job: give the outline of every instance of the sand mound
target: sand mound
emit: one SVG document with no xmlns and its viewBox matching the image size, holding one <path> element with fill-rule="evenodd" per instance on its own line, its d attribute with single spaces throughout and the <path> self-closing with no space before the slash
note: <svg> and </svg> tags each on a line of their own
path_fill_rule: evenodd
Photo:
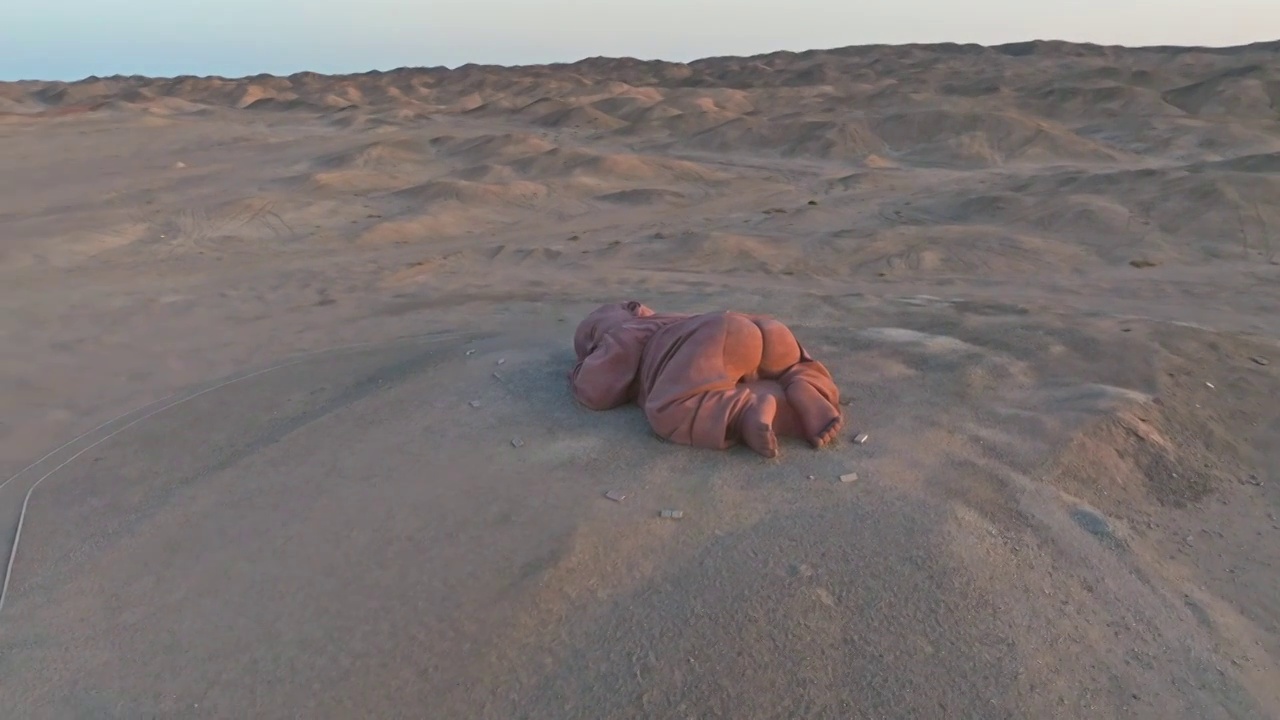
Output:
<svg viewBox="0 0 1280 720">
<path fill-rule="evenodd" d="M 1130 208 L 1136 220 L 1164 236 L 1181 240 L 1188 259 L 1239 256 L 1245 246 L 1251 243 L 1256 247 L 1270 239 L 1272 218 L 1265 210 L 1268 198 L 1280 190 L 1280 178 L 1267 174 L 1239 173 L 1187 173 L 1176 171 L 1139 171 L 1135 173 L 1116 173 L 1079 179 L 1071 185 L 1098 194 L 1110 193 L 1112 198 Z"/>
<path fill-rule="evenodd" d="M 327 110 L 333 107 L 323 102 L 312 102 L 298 98 L 285 99 L 274 97 L 264 97 L 253 101 L 243 106 L 244 110 L 271 111 L 281 112 L 286 111 L 311 111 L 315 112 Z"/>
<path fill-rule="evenodd" d="M 644 96 L 632 95 L 615 96 L 591 102 L 590 108 L 606 115 L 624 125 L 634 122 L 644 117 L 663 99 L 654 88 L 654 92 Z M 667 112 L 675 109 L 663 106 Z M 675 110 L 672 114 L 679 112 Z"/>
<path fill-rule="evenodd" d="M 476 228 L 484 227 L 486 218 L 478 217 L 468 208 L 455 206 L 436 210 L 424 215 L 410 215 L 376 223 L 370 228 L 359 234 L 356 240 L 358 245 L 403 245 L 424 243 L 472 234 Z"/>
<path fill-rule="evenodd" d="M 385 190 L 391 190 L 403 187 L 406 181 L 406 176 L 391 174 L 386 171 L 355 169 L 309 173 L 284 181 L 283 185 L 324 193 L 366 193 Z"/>
<path fill-rule="evenodd" d="M 942 110 L 929 110 L 892 114 L 878 118 L 871 124 L 875 132 L 900 157 L 917 163 L 968 166 L 994 166 L 1014 161 L 1045 162 L 1068 160 L 1076 162 L 1103 162 L 1120 160 L 1122 153 L 1076 135 L 1066 128 L 1043 120 L 1038 121 L 1011 113 L 965 112 Z"/>
<path fill-rule="evenodd" d="M 1272 119 L 1276 118 L 1276 106 L 1280 101 L 1280 72 L 1273 73 L 1270 78 L 1261 68 L 1244 67 L 1220 76 L 1171 90 L 1164 94 L 1164 101 L 1189 113 L 1197 115 L 1227 115 L 1241 117 L 1258 117 Z"/>
<path fill-rule="evenodd" d="M 1071 122 L 1083 116 L 1107 114 L 1115 117 L 1130 116 L 1159 116 L 1180 114 L 1181 109 L 1169 104 L 1161 94 L 1152 89 L 1117 83 L 1107 83 L 1099 85 L 1085 85 L 1067 84 L 1046 88 L 1033 96 L 1031 106 L 1044 116 Z"/>
<path fill-rule="evenodd" d="M 111 97 L 123 89 L 117 84 L 91 79 L 80 82 L 68 84 L 62 83 L 52 83 L 42 88 L 34 89 L 30 92 L 30 96 L 46 105 L 55 106 L 92 104 Z"/>
<path fill-rule="evenodd" d="M 573 107 L 555 111 L 539 117 L 532 122 L 537 125 L 561 129 L 586 129 L 604 131 L 615 129 L 627 125 L 626 121 L 611 116 L 595 108 L 579 107 Z"/>
<path fill-rule="evenodd" d="M 659 104 L 642 111 L 637 119 L 627 126 L 614 131 L 614 134 L 624 137 L 637 139 L 666 137 L 678 139 L 686 138 L 741 118 L 738 114 L 723 111 L 701 112 L 683 112 L 664 104 Z"/>
<path fill-rule="evenodd" d="M 1230 428 L 1243 417 L 1217 389 L 1219 384 L 1247 381 L 1247 373 L 1237 381 L 1238 365 L 1229 369 L 1223 365 L 1233 354 L 1252 352 L 1231 342 L 1202 347 L 1191 332 L 1179 331 L 1162 338 L 1162 360 L 1154 395 L 1119 402 L 1115 408 L 1083 427 L 1046 467 L 1045 479 L 1111 513 L 1137 520 L 1155 505 L 1184 509 L 1250 476 L 1248 442 Z M 1223 368 L 1210 386 L 1196 376 L 1202 362 L 1215 360 Z"/>
<path fill-rule="evenodd" d="M 1233 480 L 1218 468 L 1206 468 L 1204 444 L 1181 445 L 1164 430 L 1160 407 L 1145 403 L 1130 406 L 1098 421 L 1072 440 L 1051 466 L 1048 475 L 1050 481 L 1110 512 L 1123 512 L 1135 504 L 1146 505 L 1152 501 L 1181 507 L 1204 498 L 1216 485 Z"/>
<path fill-rule="evenodd" d="M 518 110 L 520 106 L 519 102 L 513 99 L 502 97 L 479 105 L 469 110 L 464 111 L 463 114 L 471 116 L 503 116 L 509 114 L 513 111 Z"/>
<path fill-rule="evenodd" d="M 436 138 L 431 141 L 431 146 L 443 155 L 460 158 L 475 163 L 486 163 L 507 161 L 550 152 L 557 148 L 554 144 L 538 136 L 525 133 L 510 133 L 461 138 L 446 136 Z"/>
<path fill-rule="evenodd" d="M 26 114 L 38 112 L 41 107 L 33 103 L 26 103 L 6 98 L 0 98 L 0 113 L 15 114 Z"/>
<path fill-rule="evenodd" d="M 398 199 L 406 199 L 429 207 L 438 203 L 453 202 L 469 206 L 515 205 L 529 207 L 535 205 L 546 197 L 547 189 L 544 185 L 523 181 L 502 184 L 474 182 L 458 180 L 436 180 L 397 191 L 392 195 Z"/>
<path fill-rule="evenodd" d="M 565 112 L 574 108 L 574 104 L 555 98 L 543 97 L 519 108 L 513 114 L 526 120 L 531 120 L 557 113 Z"/>
<path fill-rule="evenodd" d="M 316 167 L 335 171 L 346 170 L 356 170 L 376 172 L 391 172 L 420 165 L 430 153 L 429 148 L 416 139 L 378 140 L 355 149 L 341 152 L 319 158 L 312 164 Z"/>
<path fill-rule="evenodd" d="M 719 179 L 721 174 L 697 163 L 658 157 L 628 154 L 603 154 L 582 150 L 556 148 L 535 156 L 525 157 L 510 163 L 513 168 L 530 178 L 585 178 L 606 181 L 651 181 L 658 180 L 704 182 Z"/>
<path fill-rule="evenodd" d="M 449 174 L 460 180 L 485 183 L 509 183 L 518 181 L 520 177 L 511 166 L 485 163 L 462 168 Z"/>
<path fill-rule="evenodd" d="M 778 122 L 761 121 L 749 118 L 737 118 L 694 136 L 687 142 L 690 147 L 717 152 L 772 151 L 786 157 L 802 156 L 829 159 L 851 159 L 864 158 L 874 153 L 885 151 L 886 145 L 864 125 L 857 123 L 795 120 Z"/>
<path fill-rule="evenodd" d="M 649 205 L 679 202 L 686 200 L 686 196 L 676 191 L 657 188 L 639 188 L 619 191 L 598 196 L 596 199 L 607 202 L 628 205 Z"/>
<path fill-rule="evenodd" d="M 1265 153 L 1267 154 L 1248 155 L 1211 163 L 1207 163 L 1194 167 L 1193 169 L 1215 170 L 1236 172 L 1259 173 L 1280 173 L 1280 153 Z"/>
</svg>

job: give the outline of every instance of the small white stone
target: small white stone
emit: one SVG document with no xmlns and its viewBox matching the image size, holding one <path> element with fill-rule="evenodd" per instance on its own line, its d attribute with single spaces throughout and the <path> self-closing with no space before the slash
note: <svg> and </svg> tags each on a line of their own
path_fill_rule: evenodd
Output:
<svg viewBox="0 0 1280 720">
<path fill-rule="evenodd" d="M 523 447 L 524 443 L 523 440 L 518 437 L 512 439 L 511 443 L 513 447 L 518 448 Z"/>
<path fill-rule="evenodd" d="M 500 359 L 498 360 L 497 361 L 497 365 L 501 365 L 505 364 L 506 360 L 504 359 Z"/>
<path fill-rule="evenodd" d="M 465 352 L 466 356 L 470 356 L 474 354 L 475 354 L 476 350 L 474 349 L 470 349 Z"/>
<path fill-rule="evenodd" d="M 472 408 L 477 408 L 481 407 L 481 402 L 478 400 L 473 400 L 469 402 L 469 404 Z"/>
<path fill-rule="evenodd" d="M 1207 382 L 1206 381 L 1205 385 L 1210 388 L 1213 389 L 1216 387 L 1211 383 Z"/>
<path fill-rule="evenodd" d="M 865 444 L 869 440 L 869 436 L 865 433 L 861 433 L 854 437 L 854 442 L 857 444 Z"/>
<path fill-rule="evenodd" d="M 660 515 L 662 518 L 673 519 L 681 519 L 683 516 L 683 512 L 679 510 L 666 509 L 661 511 Z"/>
<path fill-rule="evenodd" d="M 859 478 L 858 473 L 853 472 L 851 473 L 844 474 L 840 476 L 841 482 L 845 483 L 849 483 L 856 482 Z"/>
<path fill-rule="evenodd" d="M 625 499 L 626 495 L 618 490 L 610 490 L 605 493 L 605 497 L 615 502 L 620 502 Z"/>
</svg>

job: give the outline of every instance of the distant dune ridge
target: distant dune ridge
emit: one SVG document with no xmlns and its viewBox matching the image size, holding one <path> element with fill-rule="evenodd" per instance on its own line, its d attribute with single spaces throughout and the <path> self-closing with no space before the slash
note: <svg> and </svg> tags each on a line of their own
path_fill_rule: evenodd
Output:
<svg viewBox="0 0 1280 720">
<path fill-rule="evenodd" d="M 15 471 L 94 425 L 157 398 L 191 397 L 158 415 L 129 414 L 0 487 L 0 559 L 30 481 L 55 470 L 35 493 L 0 624 L 0 706 L 13 718 L 140 717 L 426 716 L 493 718 L 1257 718 L 1280 716 L 1280 123 L 1280 41 L 1233 48 L 1127 48 L 1052 42 L 879 46 L 669 62 L 610 57 L 531 67 L 406 68 L 341 76 L 114 78 L 0 84 L 0 466 Z M 680 448 L 654 439 L 638 412 L 587 413 L 565 391 L 575 322 L 601 302 L 633 298 L 675 313 L 731 309 L 779 315 L 841 384 L 850 434 L 822 453 L 787 444 L 778 462 Z"/>
<path fill-rule="evenodd" d="M 1196 253 L 1223 254 L 1206 229 L 1235 225 L 1239 236 L 1261 233 L 1274 222 L 1266 199 L 1276 197 L 1280 76 L 1276 42 L 1229 48 L 1125 48 L 1052 42 L 1031 42 L 992 47 L 965 45 L 870 46 L 739 58 L 710 58 L 689 63 L 593 58 L 570 64 L 518 67 L 409 68 L 342 76 L 301 73 L 286 77 L 89 78 L 78 82 L 21 82 L 0 85 L 0 111 L 9 123 L 81 113 L 144 113 L 162 120 L 233 108 L 252 113 L 306 113 L 341 127 L 389 131 L 455 118 L 507 125 L 500 132 L 384 140 L 322 158 L 298 179 L 318 191 L 389 193 L 386 199 L 451 204 L 454 212 L 545 210 L 548 202 L 656 206 L 717 192 L 717 171 L 706 163 L 724 155 L 865 167 L 977 171 L 1062 165 L 1021 191 L 998 186 L 1029 183 L 1004 172 L 991 175 L 989 193 L 1017 195 L 1018 207 L 935 197 L 909 211 L 894 207 L 885 217 L 892 222 L 981 225 L 1001 223 L 1071 234 L 1133 233 L 1136 219 L 1150 241 L 1173 236 L 1204 245 Z M 1115 263 L 1124 255 L 1101 248 L 1094 259 Z M 1155 242 L 1156 254 L 1184 250 Z M 461 226 L 442 221 L 439 231 Z"/>
</svg>

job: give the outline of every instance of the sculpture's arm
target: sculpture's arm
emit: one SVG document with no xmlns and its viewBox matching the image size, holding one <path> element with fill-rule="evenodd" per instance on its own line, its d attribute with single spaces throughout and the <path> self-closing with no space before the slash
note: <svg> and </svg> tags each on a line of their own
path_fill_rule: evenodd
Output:
<svg viewBox="0 0 1280 720">
<path fill-rule="evenodd" d="M 594 410 L 608 410 L 631 402 L 634 382 L 640 366 L 642 345 L 622 342 L 611 333 L 606 333 L 585 358 L 577 363 L 569 375 L 575 399 L 587 408 Z"/>
</svg>

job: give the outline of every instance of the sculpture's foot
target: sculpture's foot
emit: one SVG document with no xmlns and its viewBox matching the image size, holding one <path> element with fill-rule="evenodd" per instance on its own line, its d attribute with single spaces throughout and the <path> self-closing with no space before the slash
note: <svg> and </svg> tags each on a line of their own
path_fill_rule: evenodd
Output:
<svg viewBox="0 0 1280 720">
<path fill-rule="evenodd" d="M 778 454 L 778 442 L 773 426 L 774 419 L 777 413 L 777 400 L 769 395 L 756 395 L 741 417 L 739 429 L 743 442 L 755 452 L 766 458 L 775 458 Z"/>
<path fill-rule="evenodd" d="M 843 427 L 843 420 L 837 409 L 835 418 L 829 421 L 825 428 L 815 435 L 808 438 L 811 445 L 815 448 L 822 448 L 834 440 Z"/>
<path fill-rule="evenodd" d="M 833 441 L 843 426 L 843 420 L 839 407 L 826 399 L 816 388 L 806 382 L 796 382 L 787 387 L 787 398 L 794 409 L 805 438 L 815 448 L 823 447 Z"/>
</svg>

